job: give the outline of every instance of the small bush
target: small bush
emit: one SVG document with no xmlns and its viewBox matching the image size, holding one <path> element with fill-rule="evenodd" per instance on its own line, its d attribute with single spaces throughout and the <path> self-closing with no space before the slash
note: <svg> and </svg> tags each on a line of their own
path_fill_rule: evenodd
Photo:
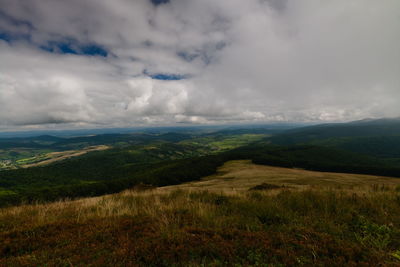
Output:
<svg viewBox="0 0 400 267">
<path fill-rule="evenodd" d="M 286 188 L 285 186 L 274 185 L 274 184 L 263 183 L 258 185 L 257 185 L 248 189 L 251 191 L 252 190 L 271 190 L 275 189 Z"/>
<path fill-rule="evenodd" d="M 134 191 L 142 192 L 145 191 L 154 190 L 156 187 L 152 185 L 148 184 L 140 183 L 136 185 L 131 189 Z"/>
</svg>

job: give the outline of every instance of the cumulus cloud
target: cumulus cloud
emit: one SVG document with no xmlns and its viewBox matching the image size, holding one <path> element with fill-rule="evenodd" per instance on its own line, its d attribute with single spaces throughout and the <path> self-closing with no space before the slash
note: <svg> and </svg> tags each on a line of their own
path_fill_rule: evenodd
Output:
<svg viewBox="0 0 400 267">
<path fill-rule="evenodd" d="M 373 117 L 400 116 L 400 35 L 398 29 L 400 25 L 400 2 L 396 0 L 344 0 L 330 1 L 308 0 L 232 0 L 228 2 L 211 0 L 171 0 L 159 5 L 149 0 L 66 0 L 0 0 L 0 127 L 13 127 L 19 125 L 65 125 L 83 127 L 100 125 L 113 126 L 130 126 L 152 124 L 284 121 L 339 121 Z"/>
</svg>

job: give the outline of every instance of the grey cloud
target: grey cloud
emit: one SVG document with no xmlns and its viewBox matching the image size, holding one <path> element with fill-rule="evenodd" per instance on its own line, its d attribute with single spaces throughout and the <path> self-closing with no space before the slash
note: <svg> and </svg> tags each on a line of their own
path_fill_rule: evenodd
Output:
<svg viewBox="0 0 400 267">
<path fill-rule="evenodd" d="M 369 117 L 400 116 L 400 35 L 398 29 L 400 25 L 400 3 L 396 0 L 376 1 L 372 0 L 336 1 L 302 0 L 251 0 L 247 1 L 175 0 L 156 6 L 150 1 L 104 0 L 0 0 L 0 31 L 30 36 L 8 43 L 0 39 L 0 126 L 13 125 L 58 124 L 88 126 L 97 124 L 115 126 L 138 124 L 201 123 L 247 121 L 328 121 L 357 119 Z M 60 54 L 43 51 L 39 47 L 51 41 L 58 42 L 70 38 L 82 44 L 98 44 L 107 50 L 108 56 L 104 58 L 93 56 Z M 154 80 L 144 74 L 149 73 L 164 73 L 187 75 L 188 79 L 173 81 Z"/>
</svg>

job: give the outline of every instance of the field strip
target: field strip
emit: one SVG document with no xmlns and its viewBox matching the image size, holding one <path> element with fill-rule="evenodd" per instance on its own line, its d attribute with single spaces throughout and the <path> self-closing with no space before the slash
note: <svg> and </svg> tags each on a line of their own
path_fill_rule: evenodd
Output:
<svg viewBox="0 0 400 267">
<path fill-rule="evenodd" d="M 100 151 L 109 149 L 111 147 L 105 145 L 101 145 L 97 146 L 91 146 L 81 150 L 72 150 L 57 152 L 52 152 L 45 155 L 52 158 L 35 163 L 22 165 L 23 166 L 20 167 L 25 168 L 48 165 L 52 163 L 74 157 L 80 156 L 90 152 L 96 151 Z"/>
</svg>

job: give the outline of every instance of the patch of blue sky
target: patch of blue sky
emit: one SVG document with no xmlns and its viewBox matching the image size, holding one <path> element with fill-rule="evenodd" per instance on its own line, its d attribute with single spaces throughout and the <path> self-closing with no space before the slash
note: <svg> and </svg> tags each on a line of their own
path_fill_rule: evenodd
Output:
<svg viewBox="0 0 400 267">
<path fill-rule="evenodd" d="M 21 41 L 21 40 L 30 42 L 30 35 L 26 34 L 11 33 L 6 31 L 1 31 L 1 28 L 0 31 L 0 40 L 7 41 L 5 42 L 11 43 L 17 41 Z"/>
<path fill-rule="evenodd" d="M 171 74 L 163 74 L 162 73 L 158 74 L 151 75 L 149 76 L 153 79 L 162 80 L 179 80 L 186 79 L 186 77 L 185 75 Z"/>
<path fill-rule="evenodd" d="M 151 0 L 151 2 L 155 5 L 166 4 L 170 2 L 170 0 Z"/>
<path fill-rule="evenodd" d="M 0 40 L 7 41 L 5 42 L 9 42 L 13 39 L 12 38 L 9 34 L 4 32 L 0 32 Z"/>
<path fill-rule="evenodd" d="M 178 80 L 182 80 L 190 78 L 190 75 L 184 74 L 180 74 L 162 73 L 149 73 L 146 69 L 143 73 L 149 77 L 156 80 L 162 80 L 169 81 Z"/>
<path fill-rule="evenodd" d="M 108 53 L 106 49 L 101 46 L 94 44 L 82 44 L 76 41 L 50 41 L 45 45 L 40 46 L 41 49 L 51 53 L 70 54 L 80 55 L 93 56 L 98 56 L 107 57 Z"/>
</svg>

